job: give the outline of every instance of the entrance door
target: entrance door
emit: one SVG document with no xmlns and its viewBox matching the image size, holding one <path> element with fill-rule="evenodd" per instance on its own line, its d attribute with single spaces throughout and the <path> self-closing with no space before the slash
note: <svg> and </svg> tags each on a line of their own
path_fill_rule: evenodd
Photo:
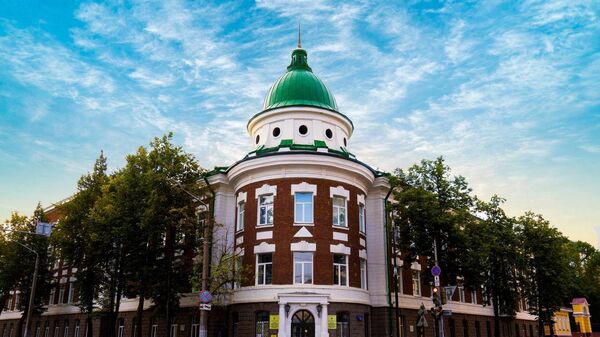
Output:
<svg viewBox="0 0 600 337">
<path fill-rule="evenodd" d="M 314 317 L 309 311 L 305 310 L 300 310 L 293 315 L 291 325 L 292 337 L 315 337 L 315 328 Z"/>
</svg>

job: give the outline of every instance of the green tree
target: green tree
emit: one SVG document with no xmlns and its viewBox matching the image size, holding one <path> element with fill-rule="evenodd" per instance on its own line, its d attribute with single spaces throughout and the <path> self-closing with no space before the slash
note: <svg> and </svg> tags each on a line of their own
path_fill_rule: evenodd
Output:
<svg viewBox="0 0 600 337">
<path fill-rule="evenodd" d="M 473 199 L 470 194 L 471 190 L 463 176 L 451 176 L 450 168 L 445 164 L 443 157 L 439 157 L 435 160 L 423 160 L 420 164 L 410 167 L 406 172 L 398 168 L 391 180 L 394 191 L 393 197 L 396 202 L 391 205 L 392 223 L 399 228 L 399 248 L 409 253 L 405 262 L 410 262 L 417 256 L 427 257 L 430 268 L 434 263 L 434 248 L 433 241 L 437 243 L 438 263 L 443 271 L 442 280 L 449 284 L 456 284 L 457 277 L 463 275 L 461 270 L 464 247 L 463 229 L 466 223 L 473 219 L 470 212 L 473 205 Z"/>
<path fill-rule="evenodd" d="M 104 267 L 104 245 L 106 234 L 101 226 L 91 214 L 96 202 L 102 196 L 102 190 L 108 179 L 106 159 L 102 152 L 93 166 L 93 171 L 82 176 L 78 181 L 76 194 L 67 202 L 58 207 L 63 216 L 62 220 L 56 226 L 56 233 L 52 235 L 53 242 L 62 258 L 69 261 L 73 265 L 78 267 L 75 275 L 76 281 L 75 285 L 79 291 L 78 304 L 83 313 L 87 314 L 88 329 L 89 333 L 93 334 L 92 323 L 92 316 L 101 285 L 106 282 L 106 271 Z"/>
<path fill-rule="evenodd" d="M 518 218 L 518 235 L 523 248 L 525 261 L 523 291 L 528 303 L 530 313 L 538 316 L 539 323 L 539 335 L 543 336 L 543 326 L 550 323 L 555 313 L 565 301 L 568 296 L 569 289 L 573 275 L 572 270 L 569 266 L 568 251 L 569 241 L 555 228 L 551 227 L 548 221 L 538 214 L 528 212 Z M 552 336 L 555 333 L 550 324 Z"/>
<path fill-rule="evenodd" d="M 506 200 L 494 195 L 489 202 L 477 201 L 476 208 L 479 219 L 467 223 L 464 231 L 467 249 L 464 258 L 464 271 L 465 277 L 473 287 L 481 285 L 486 305 L 492 305 L 495 319 L 494 330 L 494 336 L 500 336 L 500 320 L 501 316 L 514 318 L 518 309 L 520 286 L 520 276 L 519 272 L 522 262 L 520 243 L 514 229 L 515 219 L 507 216 L 501 206 Z"/>
<path fill-rule="evenodd" d="M 566 249 L 568 256 L 569 266 L 573 275 L 571 279 L 569 290 L 569 295 L 563 305 L 568 306 L 571 299 L 577 297 L 587 297 L 590 308 L 591 319 L 595 322 L 600 322 L 600 252 L 587 242 L 577 241 L 568 241 Z"/>
</svg>

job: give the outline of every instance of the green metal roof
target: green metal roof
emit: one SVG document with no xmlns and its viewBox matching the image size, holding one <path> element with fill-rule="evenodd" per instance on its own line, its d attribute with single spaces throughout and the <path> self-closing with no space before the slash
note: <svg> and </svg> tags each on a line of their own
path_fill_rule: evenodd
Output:
<svg viewBox="0 0 600 337">
<path fill-rule="evenodd" d="M 270 89 L 263 104 L 263 111 L 278 108 L 290 106 L 312 106 L 332 110 L 338 112 L 338 108 L 334 96 L 320 79 L 312 73 L 312 69 L 308 66 L 307 59 L 307 54 L 305 50 L 298 48 L 293 51 L 291 64 L 287 68 L 288 71 L 276 81 Z"/>
</svg>

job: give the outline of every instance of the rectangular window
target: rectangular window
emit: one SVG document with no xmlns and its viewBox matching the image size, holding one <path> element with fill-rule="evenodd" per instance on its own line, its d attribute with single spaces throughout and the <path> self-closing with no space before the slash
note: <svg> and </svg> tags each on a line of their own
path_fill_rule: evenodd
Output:
<svg viewBox="0 0 600 337">
<path fill-rule="evenodd" d="M 56 289 L 53 287 L 52 286 L 49 297 L 49 301 L 48 303 L 49 305 L 53 305 L 55 300 L 55 295 Z"/>
<path fill-rule="evenodd" d="M 347 256 L 342 254 L 333 254 L 333 269 L 334 279 L 333 284 L 336 285 L 347 286 L 348 265 L 347 260 Z"/>
<path fill-rule="evenodd" d="M 234 269 L 235 274 L 234 279 L 234 288 L 240 288 L 241 286 L 240 281 L 241 283 L 242 277 L 243 255 L 235 256 Z"/>
<path fill-rule="evenodd" d="M 156 318 L 153 318 L 152 320 L 151 329 L 151 333 L 150 337 L 157 337 L 157 335 L 158 323 Z"/>
<path fill-rule="evenodd" d="M 261 195 L 259 198 L 259 209 L 258 213 L 259 221 L 258 226 L 273 225 L 273 202 L 274 200 L 273 195 Z"/>
<path fill-rule="evenodd" d="M 79 321 L 76 321 L 75 323 L 74 332 L 74 336 L 72 337 L 79 337 L 80 331 Z M 134 335 L 133 337 L 135 337 Z"/>
<path fill-rule="evenodd" d="M 358 205 L 359 211 L 359 228 L 360 232 L 365 233 L 366 233 L 365 214 L 365 208 L 363 204 L 362 203 Z"/>
<path fill-rule="evenodd" d="M 420 271 L 413 270 L 412 273 L 413 293 L 414 296 L 421 296 L 421 288 L 420 275 Z"/>
<path fill-rule="evenodd" d="M 360 261 L 360 269 L 361 287 L 362 289 L 366 289 L 368 288 L 367 281 L 367 262 L 366 260 L 361 258 Z"/>
<path fill-rule="evenodd" d="M 350 317 L 349 313 L 345 312 L 341 312 L 340 314 L 339 311 L 336 315 L 337 327 L 337 337 L 350 337 L 349 326 Z"/>
<path fill-rule="evenodd" d="M 459 302 L 465 303 L 465 293 L 464 288 L 463 286 L 459 286 L 458 289 L 459 298 Z"/>
<path fill-rule="evenodd" d="M 486 335 L 487 333 L 486 337 L 492 337 L 491 325 L 490 321 L 486 321 Z"/>
<path fill-rule="evenodd" d="M 256 337 L 269 337 L 269 312 L 263 311 L 256 313 Z"/>
<path fill-rule="evenodd" d="M 74 299 L 75 288 L 75 284 L 74 282 L 70 282 L 69 284 L 68 301 L 67 303 L 73 303 Z"/>
<path fill-rule="evenodd" d="M 54 337 L 59 337 L 59 330 L 60 330 L 59 326 L 55 326 L 54 333 Z"/>
<path fill-rule="evenodd" d="M 49 327 L 47 326 L 46 325 L 44 333 L 44 337 L 49 337 Z"/>
<path fill-rule="evenodd" d="M 471 303 L 473 304 L 477 304 L 477 292 L 476 290 L 472 290 L 471 293 Z"/>
<path fill-rule="evenodd" d="M 38 324 L 36 327 L 35 333 L 35 337 L 40 337 L 40 327 Z M 79 336 L 74 336 L 77 337 Z"/>
<path fill-rule="evenodd" d="M 244 203 L 243 201 L 238 203 L 237 222 L 237 226 L 236 230 L 239 231 L 243 230 L 244 228 L 244 221 L 245 205 L 245 201 Z"/>
<path fill-rule="evenodd" d="M 396 276 L 397 291 L 399 294 L 403 294 L 403 271 L 402 267 L 397 266 L 395 270 Z"/>
<path fill-rule="evenodd" d="M 449 323 L 450 337 L 456 337 L 455 320 L 453 319 L 449 319 Z"/>
<path fill-rule="evenodd" d="M 333 226 L 347 227 L 346 210 L 346 198 L 338 196 L 333 196 Z"/>
<path fill-rule="evenodd" d="M 67 326 L 65 326 L 63 335 L 64 337 L 68 337 L 69 335 L 69 327 Z"/>
<path fill-rule="evenodd" d="M 59 287 L 59 293 L 58 304 L 62 304 L 64 300 L 64 296 L 65 292 L 66 289 L 64 285 Z"/>
<path fill-rule="evenodd" d="M 476 337 L 481 337 L 481 330 L 480 323 L 481 322 L 477 321 L 475 323 L 475 329 Z"/>
<path fill-rule="evenodd" d="M 313 223 L 313 193 L 309 192 L 295 192 L 295 223 Z"/>
<path fill-rule="evenodd" d="M 468 328 L 468 322 L 465 318 L 463 321 L 463 337 L 469 337 Z"/>
<path fill-rule="evenodd" d="M 295 252 L 293 256 L 294 256 L 294 284 L 313 284 L 313 254 L 309 252 Z"/>
<path fill-rule="evenodd" d="M 199 331 L 200 327 L 198 319 L 195 315 L 192 319 L 191 328 L 191 332 L 190 337 L 199 337 Z M 132 336 L 135 337 L 137 336 Z"/>
<path fill-rule="evenodd" d="M 257 254 L 256 277 L 256 285 L 266 285 L 272 283 L 272 253 L 265 254 Z"/>
<path fill-rule="evenodd" d="M 171 324 L 170 331 L 170 337 L 177 337 L 178 325 L 176 324 Z"/>
</svg>

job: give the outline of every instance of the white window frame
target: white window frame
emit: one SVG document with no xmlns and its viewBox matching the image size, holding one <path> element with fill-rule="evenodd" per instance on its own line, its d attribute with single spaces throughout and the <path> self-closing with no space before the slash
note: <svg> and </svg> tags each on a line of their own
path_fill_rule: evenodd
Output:
<svg viewBox="0 0 600 337">
<path fill-rule="evenodd" d="M 54 305 L 54 304 L 56 289 L 53 285 L 50 291 L 49 300 L 49 305 Z"/>
<path fill-rule="evenodd" d="M 260 254 L 256 254 L 256 275 L 255 279 L 256 285 L 267 285 L 272 284 L 272 279 L 273 265 L 272 267 L 273 261 L 273 254 L 271 253 L 262 253 Z M 271 255 L 271 262 L 265 262 L 259 263 L 259 257 L 262 255 Z M 271 265 L 271 283 L 266 283 L 267 277 L 267 265 Z M 260 275 L 259 271 L 262 267 L 263 271 L 263 278 L 259 283 L 259 275 Z"/>
<path fill-rule="evenodd" d="M 54 334 L 53 336 L 55 337 L 59 337 L 60 328 L 58 325 L 56 327 L 55 325 Z"/>
<path fill-rule="evenodd" d="M 152 320 L 151 330 L 150 333 L 150 337 L 157 337 L 158 321 L 155 317 L 153 322 Z"/>
<path fill-rule="evenodd" d="M 473 304 L 477 304 L 477 292 L 476 290 L 472 290 L 471 293 L 471 303 Z"/>
<path fill-rule="evenodd" d="M 396 275 L 398 286 L 398 294 L 403 294 L 403 267 L 401 266 L 397 266 L 396 269 Z"/>
<path fill-rule="evenodd" d="M 359 231 L 364 234 L 366 234 L 366 217 L 365 206 L 363 203 L 359 203 L 358 205 L 359 215 L 358 213 L 359 225 Z"/>
<path fill-rule="evenodd" d="M 66 291 L 66 286 L 64 284 L 59 287 L 59 293 L 58 304 L 63 304 L 65 291 Z"/>
<path fill-rule="evenodd" d="M 343 286 L 348 286 L 349 271 L 348 264 L 348 255 L 344 254 L 334 254 L 333 257 L 333 268 L 334 278 L 333 283 L 334 285 Z M 343 256 L 344 258 L 344 263 L 336 263 L 335 260 L 335 255 Z M 344 282 L 342 282 L 342 268 L 346 269 L 345 270 L 345 275 Z M 335 280 L 335 276 L 336 272 L 337 272 L 339 276 L 336 284 Z"/>
<path fill-rule="evenodd" d="M 40 325 L 36 325 L 35 337 L 40 337 L 40 329 L 41 331 L 40 327 L 41 329 Z M 73 337 L 77 337 L 79 336 L 75 336 Z"/>
<path fill-rule="evenodd" d="M 74 297 L 75 288 L 75 284 L 74 282 L 70 282 L 69 284 L 68 301 L 69 304 L 73 303 Z"/>
<path fill-rule="evenodd" d="M 275 196 L 274 194 L 266 193 L 268 194 L 263 194 L 258 196 L 257 199 L 258 199 L 257 206 L 257 227 L 273 226 L 274 212 L 274 202 Z M 269 195 L 272 199 L 272 202 L 269 204 L 262 204 L 261 202 L 261 198 L 265 197 L 269 197 Z M 261 223 L 261 208 L 265 207 L 265 223 Z M 268 220 L 268 210 L 271 209 L 272 216 L 271 221 L 270 223 Z"/>
<path fill-rule="evenodd" d="M 332 211 L 333 215 L 332 218 L 332 224 L 334 227 L 347 228 L 348 228 L 348 211 L 347 213 L 348 206 L 347 208 L 348 199 L 347 197 L 338 195 L 334 195 L 332 199 Z M 335 200 L 338 199 L 342 199 L 344 202 L 344 207 L 335 205 Z M 343 210 L 344 216 L 344 224 L 340 226 L 340 214 L 343 213 L 339 210 Z M 335 223 L 335 219 L 337 219 L 337 224 Z"/>
<path fill-rule="evenodd" d="M 49 337 L 49 326 L 45 326 L 44 337 Z"/>
<path fill-rule="evenodd" d="M 312 252 L 302 252 L 293 252 L 293 258 L 294 262 L 293 269 L 293 276 L 294 284 L 313 284 L 314 280 L 314 256 Z M 310 255 L 310 262 L 300 261 L 296 261 L 296 254 L 306 254 Z M 296 273 L 296 267 L 297 263 L 301 265 L 301 283 L 296 282 L 296 276 L 298 276 Z M 311 274 L 310 282 L 305 281 L 307 268 L 310 268 L 310 276 Z"/>
<path fill-rule="evenodd" d="M 245 205 L 245 201 L 239 201 L 237 205 L 237 216 L 236 231 L 243 231 L 244 229 L 244 223 Z"/>
<path fill-rule="evenodd" d="M 179 324 L 174 323 L 172 325 L 171 323 L 170 332 L 171 336 L 169 337 L 177 337 L 178 325 Z M 133 337 L 135 337 L 134 335 Z"/>
<path fill-rule="evenodd" d="M 80 322 L 76 321 L 75 323 L 74 332 L 74 336 L 72 337 L 79 337 L 80 329 Z"/>
<path fill-rule="evenodd" d="M 67 324 L 64 328 L 63 335 L 63 337 L 68 337 L 69 333 L 69 327 Z"/>
<path fill-rule="evenodd" d="M 5 309 L 6 311 L 10 311 L 12 310 L 13 300 L 13 296 L 14 296 L 13 292 L 9 292 L 9 296 L 7 305 Z"/>
<path fill-rule="evenodd" d="M 361 284 L 361 288 L 367 290 L 368 288 L 368 284 L 367 265 L 367 260 L 363 258 L 360 258 L 360 272 Z"/>
<path fill-rule="evenodd" d="M 412 270 L 412 282 L 413 292 L 413 296 L 421 296 L 422 293 L 421 288 L 421 278 L 420 271 L 418 270 Z"/>
<path fill-rule="evenodd" d="M 239 256 L 235 256 L 234 265 L 234 273 L 236 274 L 241 272 L 243 265 L 243 255 L 237 255 Z M 240 285 L 239 280 L 238 278 L 234 283 L 234 289 L 237 289 L 241 287 L 241 283 Z"/>
<path fill-rule="evenodd" d="M 458 286 L 459 302 L 464 303 L 465 303 L 465 295 L 464 286 Z"/>
<path fill-rule="evenodd" d="M 314 224 L 314 192 L 309 192 L 303 191 L 301 192 L 299 191 L 294 193 L 294 223 L 301 224 Z M 309 194 L 311 199 L 310 203 L 304 202 L 298 202 L 297 198 L 298 194 Z M 302 204 L 302 218 L 299 222 L 298 218 L 299 214 L 297 212 L 297 206 Z M 311 218 L 306 220 L 306 208 L 308 204 L 311 211 Z"/>
</svg>

